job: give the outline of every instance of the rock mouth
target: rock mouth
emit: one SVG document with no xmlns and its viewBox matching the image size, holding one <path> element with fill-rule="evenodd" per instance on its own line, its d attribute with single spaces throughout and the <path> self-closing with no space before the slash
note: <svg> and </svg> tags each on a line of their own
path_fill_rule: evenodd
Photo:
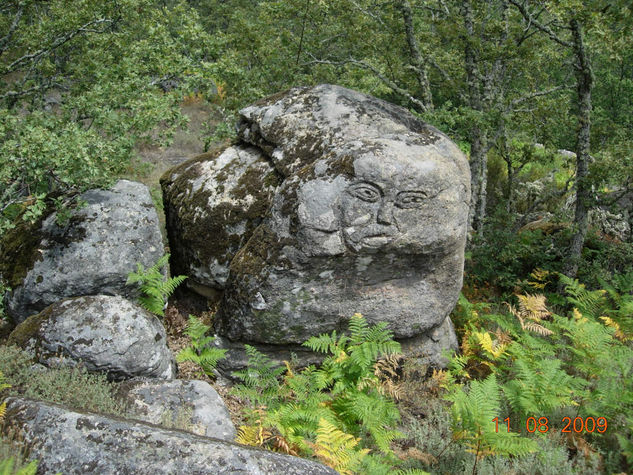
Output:
<svg viewBox="0 0 633 475">
<path fill-rule="evenodd" d="M 394 240 L 394 235 L 373 235 L 366 237 L 362 238 L 359 243 L 362 247 L 366 247 L 378 249 L 388 244 Z"/>
</svg>

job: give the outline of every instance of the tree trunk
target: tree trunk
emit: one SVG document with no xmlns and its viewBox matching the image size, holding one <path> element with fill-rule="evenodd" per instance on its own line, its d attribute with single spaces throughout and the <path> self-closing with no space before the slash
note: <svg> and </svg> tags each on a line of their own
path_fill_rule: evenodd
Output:
<svg viewBox="0 0 633 475">
<path fill-rule="evenodd" d="M 574 223 L 574 233 L 563 272 L 568 277 L 575 278 L 588 228 L 588 215 L 591 195 L 588 180 L 588 168 L 590 147 L 591 113 L 592 106 L 591 97 L 593 81 L 592 70 L 585 48 L 581 26 L 574 17 L 570 23 L 573 36 L 573 49 L 576 61 L 578 113 L 579 126 L 577 135 L 576 156 L 576 197 Z"/>
<path fill-rule="evenodd" d="M 420 87 L 421 93 L 421 102 L 425 105 L 427 110 L 433 110 L 433 102 L 430 85 L 428 78 L 427 69 L 426 65 L 419 48 L 413 24 L 413 15 L 411 6 L 408 0 L 401 0 L 398 5 L 402 13 L 407 43 L 409 47 L 411 58 L 411 65 L 413 70 L 416 74 L 416 78 Z"/>
<path fill-rule="evenodd" d="M 485 217 L 486 203 L 487 169 L 487 138 L 485 132 L 476 118 L 469 131 L 469 138 L 471 146 L 470 155 L 471 183 L 471 202 L 469 216 L 469 228 L 476 230 L 480 235 L 483 231 L 483 221 Z M 480 73 L 477 62 L 479 58 L 472 44 L 474 35 L 473 14 L 471 0 L 464 0 L 462 4 L 462 13 L 466 33 L 465 42 L 465 66 L 468 91 L 469 107 L 475 111 L 482 112 L 483 106 L 480 85 Z"/>
</svg>

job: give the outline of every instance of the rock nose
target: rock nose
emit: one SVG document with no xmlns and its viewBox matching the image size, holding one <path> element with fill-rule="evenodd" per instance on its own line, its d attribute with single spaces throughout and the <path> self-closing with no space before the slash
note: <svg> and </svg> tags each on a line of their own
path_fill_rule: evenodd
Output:
<svg viewBox="0 0 633 475">
<path fill-rule="evenodd" d="M 382 203 L 378 211 L 377 216 L 377 223 L 385 225 L 393 225 L 393 212 L 394 204 L 390 201 L 386 200 L 382 202 Z"/>
</svg>

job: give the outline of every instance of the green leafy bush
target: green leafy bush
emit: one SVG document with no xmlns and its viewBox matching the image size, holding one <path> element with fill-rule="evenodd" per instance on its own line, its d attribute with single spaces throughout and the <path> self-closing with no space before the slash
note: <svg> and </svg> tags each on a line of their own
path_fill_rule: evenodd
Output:
<svg viewBox="0 0 633 475">
<path fill-rule="evenodd" d="M 153 313 L 160 316 L 164 316 L 164 308 L 168 299 L 179 285 L 188 277 L 183 275 L 168 278 L 159 270 L 166 266 L 169 260 L 170 254 L 165 254 L 152 266 L 144 270 L 143 264 L 137 263 L 137 272 L 131 272 L 128 276 L 127 285 L 131 284 L 140 283 L 140 290 L 145 295 L 139 296 L 139 302 L 144 308 Z"/>
</svg>

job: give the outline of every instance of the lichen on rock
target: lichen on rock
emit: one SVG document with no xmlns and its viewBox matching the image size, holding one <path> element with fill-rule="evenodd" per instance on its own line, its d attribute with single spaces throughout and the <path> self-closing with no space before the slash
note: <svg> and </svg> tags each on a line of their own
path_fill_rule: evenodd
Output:
<svg viewBox="0 0 633 475">
<path fill-rule="evenodd" d="M 346 319 L 358 311 L 371 323 L 386 321 L 397 338 L 423 341 L 432 346 L 455 347 L 454 330 L 447 319 L 461 290 L 470 186 L 468 161 L 456 145 L 438 130 L 426 124 L 401 107 L 339 86 L 322 85 L 313 87 L 296 88 L 262 100 L 240 111 L 239 142 L 220 155 L 227 162 L 220 167 L 220 157 L 197 162 L 196 168 L 173 170 L 163 185 L 170 216 L 170 243 L 182 250 L 182 271 L 200 279 L 197 257 L 205 254 L 206 269 L 213 267 L 210 257 L 220 254 L 224 272 L 222 282 L 210 282 L 223 290 L 215 329 L 230 340 L 269 345 L 298 345 L 313 335 L 346 328 Z M 266 192 L 257 219 L 241 214 L 247 225 L 236 247 L 237 238 L 227 236 L 225 230 L 235 224 L 233 214 L 220 212 L 228 179 L 234 199 L 237 182 L 259 183 Z M 205 187 L 209 227 L 195 229 L 196 239 L 185 240 L 193 214 L 201 215 L 201 182 L 211 183 Z M 231 156 L 243 154 L 246 149 L 269 167 L 256 174 L 250 166 L 229 166 Z M 274 188 L 262 186 L 266 176 L 277 176 Z M 444 337 L 433 340 L 430 335 L 441 327 Z M 164 186 L 180 180 L 177 186 Z"/>
</svg>

